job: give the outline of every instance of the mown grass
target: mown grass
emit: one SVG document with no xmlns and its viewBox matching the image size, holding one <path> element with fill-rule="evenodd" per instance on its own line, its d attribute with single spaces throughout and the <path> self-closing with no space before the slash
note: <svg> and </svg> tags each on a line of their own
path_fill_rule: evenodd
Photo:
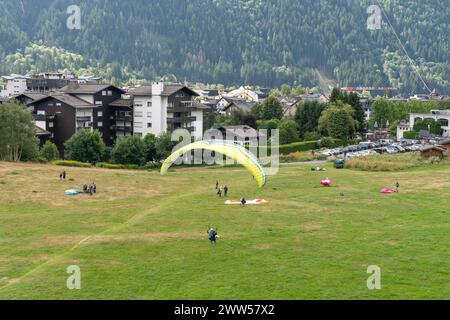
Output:
<svg viewBox="0 0 450 320">
<path fill-rule="evenodd" d="M 107 170 L 92 168 L 69 168 L 66 173 L 75 181 L 59 181 L 60 166 L 0 163 L 0 180 L 7 183 L 0 186 L 0 299 L 324 299 L 432 299 L 446 299 L 450 298 L 449 227 L 450 165 L 423 166 L 396 172 L 370 172 L 350 170 L 336 170 L 327 165 L 327 172 L 311 172 L 308 166 L 282 166 L 278 175 L 270 178 L 266 187 L 259 190 L 249 174 L 241 168 L 180 168 L 164 177 L 155 172 Z M 266 206 L 241 208 L 225 206 L 213 193 L 216 179 L 230 188 L 230 198 L 238 199 L 244 194 L 248 199 L 260 197 L 270 201 Z M 66 197 L 63 190 L 80 186 L 94 180 L 100 192 L 94 196 Z M 382 290 L 369 291 L 366 286 L 368 265 L 379 265 L 382 271 Z M 82 289 L 69 291 L 66 287 L 68 265 L 80 265 Z M 217 226 L 221 237 L 215 247 L 210 245 L 206 238 L 207 225 Z M 383 187 L 392 187 L 397 180 L 401 183 L 400 193 L 390 196 L 379 195 L 378 190 Z M 330 188 L 322 188 L 318 183 L 327 175 L 335 184 Z"/>
<path fill-rule="evenodd" d="M 397 171 L 424 165 L 428 166 L 431 165 L 445 164 L 446 165 L 450 163 L 448 159 L 442 159 L 435 157 L 427 159 L 422 158 L 418 152 L 413 152 L 411 153 L 390 154 L 374 155 L 363 157 L 354 158 L 346 161 L 346 168 L 357 169 L 371 171 Z"/>
</svg>

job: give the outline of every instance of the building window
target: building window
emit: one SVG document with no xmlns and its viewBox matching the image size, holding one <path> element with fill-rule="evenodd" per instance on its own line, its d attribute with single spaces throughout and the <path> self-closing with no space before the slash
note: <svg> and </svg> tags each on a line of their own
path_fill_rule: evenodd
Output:
<svg viewBox="0 0 450 320">
<path fill-rule="evenodd" d="M 135 128 L 142 128 L 142 122 L 135 122 L 134 125 Z"/>
<path fill-rule="evenodd" d="M 43 110 L 38 110 L 37 113 L 37 115 L 45 116 L 46 112 Z"/>
<path fill-rule="evenodd" d="M 147 107 L 152 107 L 152 101 L 148 101 L 147 103 Z"/>
<path fill-rule="evenodd" d="M 143 134 L 138 132 L 136 132 L 135 131 L 134 136 L 141 137 L 143 136 Z"/>
<path fill-rule="evenodd" d="M 56 103 L 56 105 L 57 107 L 61 107 L 61 103 Z"/>
<path fill-rule="evenodd" d="M 143 107 L 143 104 L 141 103 L 135 103 L 135 107 Z"/>
<path fill-rule="evenodd" d="M 136 119 L 137 118 L 143 117 L 143 112 L 141 111 L 135 111 L 134 115 Z"/>
<path fill-rule="evenodd" d="M 147 128 L 152 128 L 152 123 L 147 123 Z"/>
<path fill-rule="evenodd" d="M 104 105 L 103 104 L 103 102 L 101 101 L 95 101 L 95 105 L 100 106 Z"/>
<path fill-rule="evenodd" d="M 98 122 L 97 125 L 98 127 L 102 127 L 103 125 L 103 123 L 102 122 Z"/>
<path fill-rule="evenodd" d="M 53 128 L 54 127 L 54 123 L 53 122 L 49 122 L 49 128 Z"/>
<path fill-rule="evenodd" d="M 112 91 L 110 90 L 108 90 L 107 93 L 108 96 L 112 96 Z"/>
<path fill-rule="evenodd" d="M 106 96 L 107 94 L 107 92 L 106 91 L 102 91 L 102 96 Z"/>
<path fill-rule="evenodd" d="M 97 114 L 98 117 L 102 117 L 103 115 L 102 111 L 98 111 Z"/>
</svg>

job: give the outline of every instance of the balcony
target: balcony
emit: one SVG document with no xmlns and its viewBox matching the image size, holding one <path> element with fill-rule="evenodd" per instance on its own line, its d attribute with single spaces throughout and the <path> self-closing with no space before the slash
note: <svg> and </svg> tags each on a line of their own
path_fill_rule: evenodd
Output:
<svg viewBox="0 0 450 320">
<path fill-rule="evenodd" d="M 192 101 L 183 101 L 185 102 L 180 102 L 180 103 L 176 105 L 170 104 L 169 105 L 167 108 L 167 112 L 170 113 L 174 113 L 179 112 L 183 113 L 184 112 L 190 112 L 192 109 Z"/>
<path fill-rule="evenodd" d="M 196 121 L 196 117 L 190 116 L 188 117 L 178 117 L 168 118 L 167 121 L 169 124 L 176 123 L 189 123 L 195 121 Z"/>
<path fill-rule="evenodd" d="M 132 126 L 120 125 L 114 125 L 110 126 L 110 128 L 112 131 L 132 132 L 133 131 L 133 127 Z"/>
<path fill-rule="evenodd" d="M 82 116 L 78 117 L 77 115 L 76 120 L 78 122 L 91 122 L 92 120 L 90 116 Z"/>
<path fill-rule="evenodd" d="M 130 122 L 133 121 L 133 116 L 128 116 L 118 115 L 114 117 L 111 117 L 112 120 L 119 121 L 126 121 Z"/>
</svg>

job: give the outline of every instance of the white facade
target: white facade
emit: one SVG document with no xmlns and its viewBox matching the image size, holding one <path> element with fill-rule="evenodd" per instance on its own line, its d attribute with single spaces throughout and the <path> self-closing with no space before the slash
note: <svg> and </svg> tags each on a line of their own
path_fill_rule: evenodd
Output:
<svg viewBox="0 0 450 320">
<path fill-rule="evenodd" d="M 152 95 L 134 95 L 134 134 L 143 137 L 150 133 L 158 136 L 167 131 L 167 121 L 168 115 L 167 111 L 168 103 L 168 97 L 162 95 L 164 88 L 164 83 L 154 83 L 152 86 Z"/>
<path fill-rule="evenodd" d="M 15 75 L 14 74 L 10 76 L 6 76 L 2 77 L 4 82 L 4 89 L 1 90 L 0 95 L 2 97 L 6 97 L 8 98 L 17 95 L 23 94 L 27 89 L 27 76 Z"/>
<path fill-rule="evenodd" d="M 148 134 L 153 134 L 157 136 L 172 130 L 168 125 L 175 116 L 174 111 L 177 107 L 169 103 L 169 95 L 174 98 L 174 95 L 179 98 L 177 93 L 169 90 L 168 94 L 163 82 L 156 82 L 152 84 L 151 91 L 137 90 L 134 94 L 134 108 L 133 131 L 136 136 L 144 137 Z M 203 134 L 203 110 L 192 107 L 192 110 L 189 115 L 196 118 L 192 122 L 184 124 L 183 127 L 190 128 L 193 130 L 191 134 L 197 138 L 201 138 Z M 191 100 L 180 103 L 192 106 Z"/>
<path fill-rule="evenodd" d="M 404 133 L 407 132 L 411 131 L 411 129 L 409 123 L 407 123 L 401 122 L 397 127 L 397 132 L 396 136 L 397 140 L 398 141 L 404 138 Z"/>
<path fill-rule="evenodd" d="M 197 119 L 193 122 L 192 121 L 192 125 L 194 128 L 192 135 L 197 140 L 202 140 L 203 138 L 203 120 L 204 122 L 203 115 L 203 110 L 199 109 L 195 109 L 195 111 L 193 111 L 192 110 L 191 115 Z"/>
</svg>

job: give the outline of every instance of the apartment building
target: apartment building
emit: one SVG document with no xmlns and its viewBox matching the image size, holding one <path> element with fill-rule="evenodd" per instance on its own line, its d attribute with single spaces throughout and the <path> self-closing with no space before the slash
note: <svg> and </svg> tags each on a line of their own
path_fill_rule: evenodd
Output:
<svg viewBox="0 0 450 320">
<path fill-rule="evenodd" d="M 133 134 L 133 110 L 132 101 L 123 97 L 125 91 L 112 85 L 86 84 L 71 83 L 63 88 L 59 92 L 53 93 L 41 99 L 33 101 L 27 104 L 34 115 L 38 126 L 51 133 L 51 139 L 57 146 L 61 154 L 64 155 L 64 143 L 75 133 L 80 129 L 99 130 L 106 145 L 112 146 L 118 137 Z"/>
<path fill-rule="evenodd" d="M 193 101 L 194 97 L 199 95 L 195 92 L 182 84 L 165 84 L 162 82 L 156 82 L 149 86 L 142 86 L 129 89 L 128 93 L 133 96 L 134 104 L 134 135 L 142 137 L 150 133 L 157 136 L 166 132 L 172 132 L 177 129 L 182 128 L 187 129 L 195 137 L 200 139 L 203 135 L 203 116 L 205 107 Z"/>
</svg>

